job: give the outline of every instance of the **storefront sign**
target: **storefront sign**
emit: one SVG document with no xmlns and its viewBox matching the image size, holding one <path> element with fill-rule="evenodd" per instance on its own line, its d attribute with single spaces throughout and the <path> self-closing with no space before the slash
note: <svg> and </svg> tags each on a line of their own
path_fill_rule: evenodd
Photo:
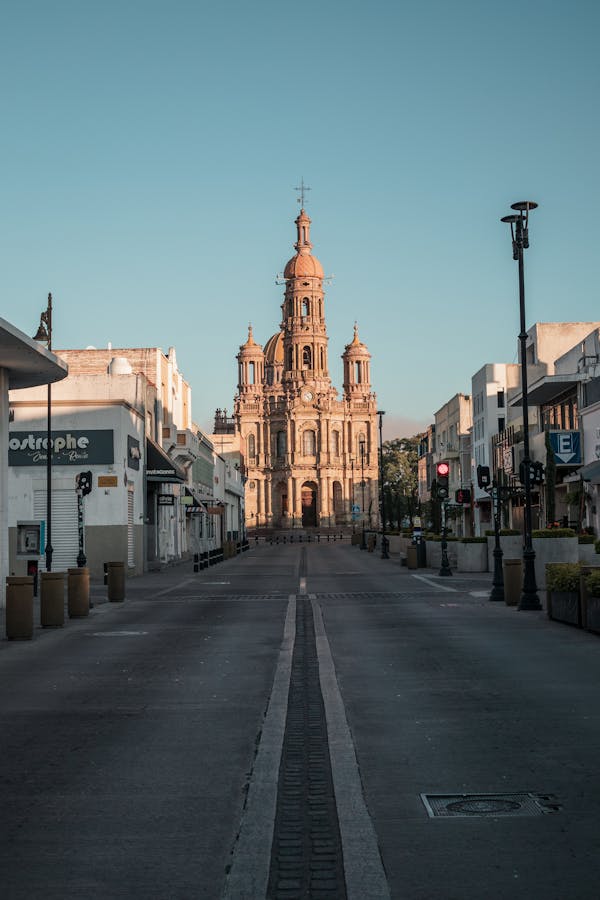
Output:
<svg viewBox="0 0 600 900">
<path fill-rule="evenodd" d="M 118 477 L 115 475 L 108 475 L 102 476 L 98 475 L 98 487 L 105 487 L 103 488 L 112 487 L 118 487 Z"/>
<path fill-rule="evenodd" d="M 53 466 L 92 464 L 114 464 L 114 449 L 113 430 L 91 430 L 67 430 L 51 432 L 51 445 L 52 449 L 51 460 Z M 46 464 L 47 456 L 47 431 L 10 431 L 9 436 L 9 446 L 8 465 L 13 466 L 41 466 Z"/>
<path fill-rule="evenodd" d="M 549 435 L 552 448 L 558 465 L 581 465 L 581 437 L 579 431 L 561 431 L 553 432 L 551 431 Z"/>
<path fill-rule="evenodd" d="M 174 495 L 168 494 L 158 494 L 157 497 L 158 502 L 158 506 L 174 506 Z"/>
</svg>

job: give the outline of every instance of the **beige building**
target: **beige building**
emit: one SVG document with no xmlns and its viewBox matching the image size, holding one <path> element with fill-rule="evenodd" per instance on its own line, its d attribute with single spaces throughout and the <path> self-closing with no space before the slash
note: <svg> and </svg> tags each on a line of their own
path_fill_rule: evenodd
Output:
<svg viewBox="0 0 600 900">
<path fill-rule="evenodd" d="M 297 229 L 296 254 L 288 261 L 284 271 L 285 288 L 280 329 L 262 346 L 256 343 L 251 329 L 237 357 L 239 366 L 238 393 L 235 399 L 233 427 L 239 438 L 246 476 L 246 527 L 336 527 L 354 522 L 376 525 L 378 521 L 378 463 L 376 395 L 371 390 L 370 354 L 354 326 L 354 336 L 343 352 L 343 392 L 341 400 L 330 379 L 324 296 L 324 273 L 320 262 L 311 252 L 310 219 L 303 208 L 295 221 Z"/>
</svg>

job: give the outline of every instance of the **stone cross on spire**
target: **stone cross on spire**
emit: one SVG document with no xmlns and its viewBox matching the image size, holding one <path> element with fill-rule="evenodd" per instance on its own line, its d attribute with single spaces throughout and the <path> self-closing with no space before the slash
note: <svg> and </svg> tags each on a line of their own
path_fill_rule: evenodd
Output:
<svg viewBox="0 0 600 900">
<path fill-rule="evenodd" d="M 296 201 L 301 205 L 301 209 L 304 209 L 305 192 L 306 192 L 312 189 L 305 185 L 302 176 L 301 182 L 301 186 L 294 188 L 294 190 L 300 192 L 300 196 Z"/>
</svg>

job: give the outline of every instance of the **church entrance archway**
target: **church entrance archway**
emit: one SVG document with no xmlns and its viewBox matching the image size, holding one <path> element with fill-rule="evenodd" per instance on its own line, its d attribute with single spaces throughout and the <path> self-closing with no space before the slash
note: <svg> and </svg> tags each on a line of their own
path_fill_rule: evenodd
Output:
<svg viewBox="0 0 600 900">
<path fill-rule="evenodd" d="M 311 482 L 307 482 L 302 485 L 301 493 L 302 513 L 302 527 L 316 527 L 317 523 L 317 487 L 315 483 Z"/>
</svg>

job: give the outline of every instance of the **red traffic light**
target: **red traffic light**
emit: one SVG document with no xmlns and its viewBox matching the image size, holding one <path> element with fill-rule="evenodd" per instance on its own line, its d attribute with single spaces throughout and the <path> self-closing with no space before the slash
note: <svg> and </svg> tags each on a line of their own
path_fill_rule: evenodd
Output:
<svg viewBox="0 0 600 900">
<path fill-rule="evenodd" d="M 443 477 L 447 477 L 449 474 L 449 464 L 446 462 L 437 463 L 436 468 L 437 475 Z"/>
</svg>

